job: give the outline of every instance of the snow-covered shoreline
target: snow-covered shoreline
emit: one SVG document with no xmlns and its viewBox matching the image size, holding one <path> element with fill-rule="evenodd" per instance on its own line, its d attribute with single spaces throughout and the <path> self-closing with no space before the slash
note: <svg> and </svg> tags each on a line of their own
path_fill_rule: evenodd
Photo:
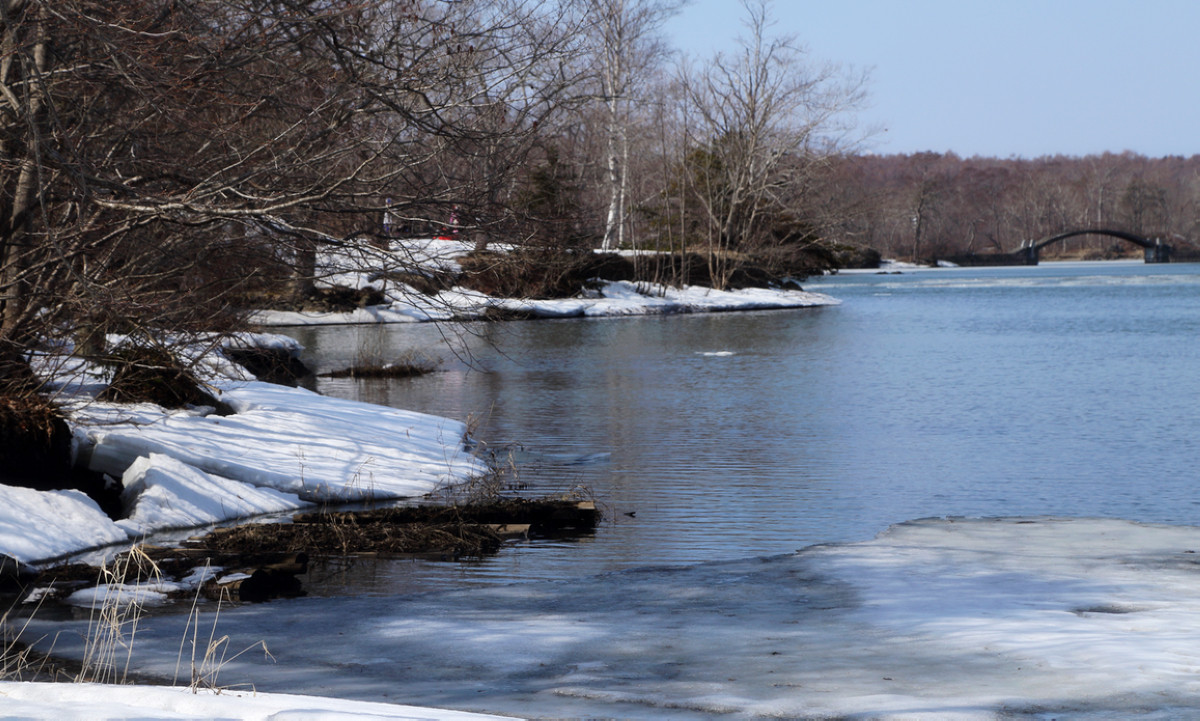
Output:
<svg viewBox="0 0 1200 721">
<path fill-rule="evenodd" d="M 428 295 L 390 277 L 410 271 L 453 273 L 461 270 L 455 258 L 470 252 L 472 245 L 459 241 L 435 238 L 397 241 L 387 250 L 364 246 L 324 251 L 318 260 L 319 286 L 361 289 L 370 286 L 381 292 L 385 302 L 347 312 L 256 311 L 249 319 L 259 326 L 396 323 L 481 320 L 497 313 L 534 318 L 573 318 L 782 309 L 836 305 L 841 301 L 826 295 L 788 287 L 718 290 L 701 286 L 673 287 L 654 283 L 596 280 L 591 288 L 577 297 L 545 300 L 494 297 L 461 286 Z"/>
<path fill-rule="evenodd" d="M 221 522 L 296 509 L 315 503 L 339 503 L 420 496 L 489 472 L 486 464 L 466 451 L 466 424 L 450 419 L 321 396 L 306 390 L 244 380 L 212 381 L 219 399 L 235 407 L 235 415 L 219 416 L 210 409 L 167 410 L 148 404 L 121 404 L 86 401 L 67 406 L 81 465 L 120 480 L 126 518 L 111 521 L 94 501 L 78 491 L 44 491 L 0 485 L 0 553 L 33 565 L 93 548 L 130 543 L 158 531 L 206 526 Z"/>
<path fill-rule="evenodd" d="M 92 498 L 77 490 L 47 491 L 0 485 L 0 553 L 26 565 L 45 565 L 95 548 L 97 560 L 161 530 L 197 528 L 301 508 L 313 504 L 414 497 L 488 473 L 488 465 L 468 452 L 465 424 L 451 419 L 322 396 L 310 391 L 260 382 L 212 350 L 196 366 L 215 398 L 236 412 L 219 416 L 212 407 L 169 410 L 150 404 L 121 404 L 95 400 L 96 391 L 104 385 L 103 372 L 73 360 L 48 356 L 34 359 L 66 413 L 73 433 L 76 464 L 120 480 L 124 517 L 113 521 Z M 494 718 L 450 711 L 307 697 L 245 693 L 193 694 L 184 688 L 0 682 L 0 715 L 36 719 L 126 718 L 131 714 L 147 719 L 276 718 L 302 713 L 305 718 L 450 719 Z M 168 595 L 190 591 L 223 570 L 207 567 L 178 581 L 156 580 L 120 587 L 116 595 L 144 606 L 166 602 Z M 296 348 L 277 337 L 246 335 L 233 340 L 236 345 Z M 107 589 L 76 594 L 67 602 L 84 605 L 104 601 Z"/>
</svg>

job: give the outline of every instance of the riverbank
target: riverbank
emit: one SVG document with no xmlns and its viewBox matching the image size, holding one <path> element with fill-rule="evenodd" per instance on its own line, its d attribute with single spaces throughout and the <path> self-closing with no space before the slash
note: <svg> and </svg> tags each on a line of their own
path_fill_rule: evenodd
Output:
<svg viewBox="0 0 1200 721">
<path fill-rule="evenodd" d="M 64 414 L 70 428 L 73 463 L 92 474 L 103 474 L 119 487 L 120 510 L 111 515 L 81 490 L 45 490 L 0 484 L 0 549 L 3 581 L 23 614 L 51 590 L 28 584 L 38 569 L 91 550 L 83 559 L 97 567 L 90 579 L 64 602 L 97 612 L 103 607 L 135 624 L 140 610 L 126 617 L 126 607 L 145 609 L 197 592 L 205 584 L 237 583 L 238 572 L 197 559 L 194 568 L 174 578 L 149 574 L 109 575 L 116 554 L 130 545 L 172 529 L 196 529 L 236 520 L 266 519 L 307 507 L 420 496 L 484 476 L 491 469 L 469 451 L 466 424 L 450 419 L 321 396 L 310 391 L 259 382 L 217 348 L 195 358 L 194 371 L 221 408 L 195 406 L 172 410 L 148 403 L 118 403 L 98 400 L 111 377 L 104 370 L 70 357 L 47 354 L 34 359 L 33 365 Z M 186 689 L 137 689 L 87 684 L 0 683 L 0 710 L 30 718 L 66 718 L 86 707 L 88 718 L 121 718 L 134 710 L 144 718 L 265 717 L 303 707 L 346 718 L 466 719 L 473 715 L 374 704 L 249 695 L 186 695 Z M 242 336 L 228 347 L 243 350 L 251 346 L 296 352 L 294 342 L 274 336 Z M 13 674 L 22 670 L 18 647 L 7 646 L 4 670 Z M 6 639 L 28 642 L 11 627 Z M 134 628 L 117 627 L 119 639 Z"/>
<path fill-rule="evenodd" d="M 444 239 L 422 239 L 396 242 L 387 250 L 366 246 L 323 251 L 318 260 L 317 287 L 340 297 L 357 299 L 361 306 L 327 310 L 274 309 L 254 311 L 249 320 L 261 326 L 290 326 L 305 325 L 596 317 L 782 309 L 834 305 L 840 301 L 827 295 L 803 290 L 797 281 L 783 279 L 766 287 L 744 287 L 720 290 L 700 285 L 674 286 L 648 281 L 594 278 L 579 284 L 579 289 L 569 297 L 502 297 L 454 283 L 465 273 L 460 263 L 472 247 L 464 242 Z"/>
</svg>

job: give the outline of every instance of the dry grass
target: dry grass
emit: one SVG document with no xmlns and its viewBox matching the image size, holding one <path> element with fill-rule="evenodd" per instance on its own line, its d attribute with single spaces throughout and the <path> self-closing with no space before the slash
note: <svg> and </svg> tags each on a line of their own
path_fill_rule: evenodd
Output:
<svg viewBox="0 0 1200 721">
<path fill-rule="evenodd" d="M 295 553 L 320 549 L 321 553 L 342 554 L 373 552 L 400 554 L 428 554 L 455 558 L 486 555 L 499 549 L 501 537 L 490 529 L 473 524 L 449 522 L 437 523 L 399 523 L 356 518 L 356 514 L 329 514 L 331 521 L 320 523 L 255 524 L 219 529 L 205 538 L 204 543 L 207 548 L 219 552 L 239 552 L 251 549 L 259 553 Z"/>
<path fill-rule="evenodd" d="M 189 668 L 189 678 L 188 687 L 194 694 L 201 689 L 221 690 L 217 680 L 225 664 L 260 646 L 266 658 L 272 658 L 263 640 L 258 642 L 232 656 L 228 656 L 230 640 L 228 635 L 216 636 L 222 603 L 225 599 L 218 599 L 211 626 L 207 630 L 206 637 L 202 637 L 201 618 L 199 603 L 202 589 L 198 588 L 193 600 L 177 660 L 174 683 L 178 684 L 186 648 L 191 650 L 188 656 Z M 205 577 L 210 566 L 205 564 Z"/>
<path fill-rule="evenodd" d="M 12 608 L 5 612 L 0 618 L 0 680 L 28 680 L 35 678 L 46 677 L 49 666 L 49 655 L 33 651 L 23 639 L 29 624 L 41 606 L 40 599 L 32 614 L 28 615 L 17 630 L 11 621 Z"/>
<path fill-rule="evenodd" d="M 81 669 L 76 680 L 80 682 L 126 683 L 133 646 L 144 609 L 143 584 L 162 582 L 162 574 L 157 564 L 137 546 L 117 557 L 110 566 L 107 562 L 101 567 L 100 581 L 106 592 L 99 605 L 92 608 Z"/>
</svg>

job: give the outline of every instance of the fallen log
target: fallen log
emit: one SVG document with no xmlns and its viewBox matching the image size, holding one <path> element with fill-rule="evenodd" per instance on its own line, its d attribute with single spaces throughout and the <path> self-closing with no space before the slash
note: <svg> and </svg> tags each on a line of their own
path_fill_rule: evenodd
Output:
<svg viewBox="0 0 1200 721">
<path fill-rule="evenodd" d="M 390 524 L 480 524 L 494 526 L 528 526 L 528 535 L 534 537 L 549 537 L 593 532 L 601 519 L 601 514 L 593 501 L 508 499 L 500 499 L 493 502 L 460 506 L 409 506 L 357 511 L 300 514 L 293 518 L 295 524 L 385 523 Z"/>
</svg>

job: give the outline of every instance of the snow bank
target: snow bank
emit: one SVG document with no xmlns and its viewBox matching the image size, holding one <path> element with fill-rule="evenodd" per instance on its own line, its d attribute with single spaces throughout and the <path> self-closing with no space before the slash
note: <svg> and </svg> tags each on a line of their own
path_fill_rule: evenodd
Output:
<svg viewBox="0 0 1200 721">
<path fill-rule="evenodd" d="M 153 453 L 146 457 L 138 457 L 124 473 L 122 497 L 126 518 L 116 522 L 130 537 L 137 538 L 160 530 L 204 526 L 228 520 L 296 509 L 305 505 L 296 495 L 283 493 L 269 488 L 259 488 L 205 473 L 170 456 Z"/>
<path fill-rule="evenodd" d="M 71 419 L 86 430 L 90 469 L 114 475 L 121 475 L 137 458 L 155 453 L 170 456 L 207 473 L 296 495 L 308 502 L 338 502 L 423 495 L 442 485 L 459 482 L 487 472 L 486 465 L 464 449 L 465 424 L 444 418 L 323 396 L 303 389 L 256 382 L 225 382 L 217 386 L 218 396 L 238 412 L 228 417 L 192 411 L 169 412 L 155 406 L 90 403 L 76 407 Z"/>
<path fill-rule="evenodd" d="M 386 289 L 388 274 L 413 271 L 459 273 L 463 270 L 456 259 L 471 252 L 475 243 L 445 238 L 412 238 L 390 241 L 386 250 L 369 244 L 355 244 L 342 247 L 323 247 L 318 254 L 316 265 L 318 283 L 327 286 L 340 285 L 357 288 L 371 284 Z M 490 247 L 501 250 L 509 249 L 510 245 L 498 244 Z"/>
<path fill-rule="evenodd" d="M 29 562 L 56 557 L 82 550 L 125 541 L 128 537 L 101 510 L 95 502 L 79 491 L 39 491 L 31 489 L 0 485 L 0 552 L 24 562 Z"/>
<path fill-rule="evenodd" d="M 27 563 L 34 563 L 113 544 L 123 544 L 158 531 L 211 525 L 222 521 L 296 509 L 308 505 L 297 497 L 270 489 L 262 489 L 205 473 L 166 455 L 152 454 L 147 458 L 136 458 L 122 479 L 125 486 L 123 497 L 128 508 L 128 518 L 113 522 L 91 498 L 78 491 L 44 491 L 0 485 L 0 552 Z"/>
<path fill-rule="evenodd" d="M 418 496 L 489 472 L 488 466 L 465 450 L 466 424 L 445 418 L 323 396 L 309 391 L 245 379 L 246 373 L 213 350 L 212 341 L 195 343 L 188 351 L 213 394 L 237 412 L 223 417 L 206 408 L 170 410 L 151 404 L 123 404 L 95 401 L 94 396 L 106 385 L 103 371 L 68 356 L 38 355 L 34 364 L 57 392 L 73 431 L 76 462 L 122 482 L 126 518 L 114 523 L 81 493 L 50 493 L 0 486 L 0 552 L 26 562 L 37 562 L 88 549 L 129 541 L 158 531 L 205 526 L 233 519 L 287 511 L 315 502 L 338 502 Z M 283 336 L 253 336 L 246 334 L 229 341 L 237 347 L 270 347 L 292 354 L 299 345 Z"/>
<path fill-rule="evenodd" d="M 0 682 L 0 710 L 6 718 L 19 718 L 34 721 L 97 721 L 134 718 L 149 721 L 180 719 L 238 719 L 242 721 L 265 721 L 291 719 L 310 721 L 467 721 L 501 718 L 475 714 L 379 703 L 360 702 L 312 697 L 224 690 L 219 693 L 203 689 L 193 694 L 189 689 L 145 686 Z"/>
</svg>

